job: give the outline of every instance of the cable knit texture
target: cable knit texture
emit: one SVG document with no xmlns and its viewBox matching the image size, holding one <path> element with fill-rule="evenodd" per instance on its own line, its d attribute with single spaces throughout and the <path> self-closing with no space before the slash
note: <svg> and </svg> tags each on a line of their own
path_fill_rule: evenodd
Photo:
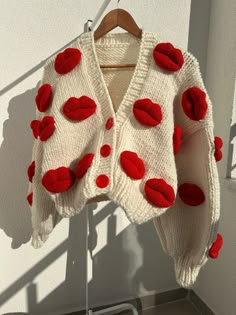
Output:
<svg viewBox="0 0 236 315">
<path fill-rule="evenodd" d="M 35 138 L 28 173 L 30 178 L 28 196 L 31 194 L 32 228 L 32 247 L 39 248 L 44 244 L 55 227 L 62 218 L 69 218 L 81 212 L 87 203 L 102 200 L 112 200 L 123 209 L 131 223 L 140 224 L 152 220 L 163 249 L 174 261 L 176 279 L 180 286 L 188 288 L 194 284 L 201 268 L 206 262 L 209 256 L 208 252 L 216 238 L 218 227 L 220 200 L 219 181 L 215 155 L 214 128 L 211 102 L 202 78 L 198 60 L 189 52 L 160 38 L 158 34 L 143 30 L 141 39 L 127 33 L 109 33 L 95 41 L 93 31 L 81 34 L 68 48 L 61 51 L 48 59 L 44 66 L 40 87 L 35 98 L 36 116 L 31 124 L 33 138 Z M 120 63 L 136 63 L 136 68 L 100 68 L 99 64 L 118 64 Z"/>
</svg>

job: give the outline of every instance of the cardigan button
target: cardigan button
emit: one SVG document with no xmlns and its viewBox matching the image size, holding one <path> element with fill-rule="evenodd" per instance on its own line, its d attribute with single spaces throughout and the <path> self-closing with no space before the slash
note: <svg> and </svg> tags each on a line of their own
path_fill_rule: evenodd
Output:
<svg viewBox="0 0 236 315">
<path fill-rule="evenodd" d="M 111 146 L 107 144 L 105 144 L 101 147 L 100 152 L 100 154 L 104 157 L 106 157 L 110 155 L 111 150 Z"/>
<path fill-rule="evenodd" d="M 111 127 L 112 129 L 112 127 L 114 123 L 114 119 L 112 117 L 108 118 L 108 119 L 106 123 L 106 128 L 108 131 Z"/>
<path fill-rule="evenodd" d="M 109 177 L 105 174 L 100 174 L 96 179 L 96 183 L 98 187 L 103 188 L 107 186 L 109 182 Z"/>
</svg>

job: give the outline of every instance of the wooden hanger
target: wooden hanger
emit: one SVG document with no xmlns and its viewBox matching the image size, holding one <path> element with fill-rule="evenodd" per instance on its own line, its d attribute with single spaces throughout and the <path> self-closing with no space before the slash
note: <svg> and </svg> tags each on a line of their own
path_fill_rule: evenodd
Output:
<svg viewBox="0 0 236 315">
<path fill-rule="evenodd" d="M 96 40 L 115 28 L 119 26 L 133 35 L 138 38 L 141 38 L 142 34 L 142 29 L 138 26 L 133 18 L 130 13 L 123 9 L 118 8 L 111 11 L 106 14 L 97 28 L 94 32 L 94 39 Z M 112 64 L 110 65 L 100 65 L 101 68 L 121 68 L 134 67 L 137 65 L 135 64 Z"/>
</svg>

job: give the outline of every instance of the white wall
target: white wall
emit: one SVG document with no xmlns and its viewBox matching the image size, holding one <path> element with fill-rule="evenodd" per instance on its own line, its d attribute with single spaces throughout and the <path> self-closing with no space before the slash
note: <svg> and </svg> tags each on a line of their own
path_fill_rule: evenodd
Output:
<svg viewBox="0 0 236 315">
<path fill-rule="evenodd" d="M 87 19 L 93 19 L 103 1 L 55 0 L 20 0 L 1 0 L 0 21 L 1 21 L 0 36 L 1 47 L 0 54 L 0 88 L 1 92 L 0 121 L 1 128 L 0 167 L 0 245 L 1 250 L 0 287 L 0 314 L 13 314 L 17 312 L 25 312 L 31 314 L 65 313 L 73 309 L 81 309 L 85 307 L 85 279 L 86 237 L 85 212 L 69 220 L 65 219 L 58 225 L 43 248 L 36 250 L 29 244 L 31 232 L 30 209 L 25 199 L 28 182 L 26 170 L 31 160 L 32 137 L 29 125 L 35 114 L 34 98 L 39 85 L 42 73 L 42 64 L 47 58 L 70 42 L 82 32 Z M 129 224 L 123 210 L 111 202 L 104 202 L 97 205 L 97 209 L 89 211 L 91 233 L 88 244 L 93 253 L 93 270 L 89 269 L 89 306 L 112 302 L 150 292 L 157 292 L 177 288 L 172 261 L 163 253 L 152 223 L 136 226 Z M 170 1 L 163 0 L 135 1 L 135 7 L 132 0 L 121 1 L 120 6 L 132 13 L 140 27 L 159 33 L 161 37 L 174 41 L 186 48 L 188 40 L 190 1 L 186 0 Z M 113 0 L 107 11 L 116 7 L 116 2 Z"/>
<path fill-rule="evenodd" d="M 235 207 L 236 201 L 236 182 L 226 177 L 233 165 L 235 166 L 236 160 L 232 150 L 235 150 L 236 122 L 236 117 L 231 121 L 233 103 L 236 110 L 236 86 L 235 82 L 236 76 L 236 38 L 235 34 L 236 26 L 236 0 L 230 0 L 225 1 L 217 0 L 212 1 L 212 2 L 209 24 L 209 40 L 207 53 L 206 82 L 214 107 L 215 134 L 221 137 L 224 141 L 223 152 L 224 159 L 219 162 L 218 167 L 220 175 L 221 185 L 221 215 L 219 227 L 219 231 L 222 235 L 224 239 L 223 247 L 217 260 L 210 261 L 202 271 L 200 275 L 198 284 L 195 288 L 196 293 L 212 308 L 216 315 L 236 315 L 236 211 Z"/>
</svg>

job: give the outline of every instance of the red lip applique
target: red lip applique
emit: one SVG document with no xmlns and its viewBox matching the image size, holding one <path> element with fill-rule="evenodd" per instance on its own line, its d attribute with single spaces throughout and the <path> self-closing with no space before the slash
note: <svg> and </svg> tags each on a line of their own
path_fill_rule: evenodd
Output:
<svg viewBox="0 0 236 315">
<path fill-rule="evenodd" d="M 72 120 L 83 120 L 91 116 L 96 110 L 96 103 L 90 98 L 84 95 L 79 98 L 74 97 L 70 97 L 65 103 L 63 106 L 63 112 L 66 117 Z"/>
<path fill-rule="evenodd" d="M 198 121 L 204 118 L 206 114 L 208 107 L 208 105 L 206 101 L 206 93 L 198 87 L 194 86 L 189 88 L 182 94 L 182 107 L 184 111 L 184 112 L 190 119 Z"/>
<path fill-rule="evenodd" d="M 123 169 L 126 174 L 133 179 L 139 179 L 143 178 L 145 171 L 145 167 L 144 163 L 142 159 L 138 157 L 137 153 L 130 151 L 123 151 L 120 156 L 120 162 Z"/>
<path fill-rule="evenodd" d="M 152 178 L 146 181 L 144 189 L 148 200 L 156 206 L 159 207 L 168 207 L 172 205 L 174 203 L 175 199 L 175 193 L 173 187 L 167 183 L 164 179 L 160 178 Z"/>
<path fill-rule="evenodd" d="M 133 106 L 133 113 L 135 117 L 142 125 L 149 126 L 154 126 L 159 125 L 162 119 L 162 111 L 160 105 L 156 103 L 152 102 L 152 100 L 148 98 L 146 98 L 142 99 L 136 100 Z"/>
<path fill-rule="evenodd" d="M 57 73 L 61 74 L 65 74 L 69 72 L 76 67 L 79 63 L 81 59 L 81 56 L 82 54 L 80 50 L 76 48 L 68 47 L 70 48 L 66 48 L 63 52 L 61 52 L 56 56 L 54 64 L 54 67 Z"/>
<path fill-rule="evenodd" d="M 32 182 L 32 179 L 35 173 L 35 161 L 32 161 L 30 165 L 28 166 L 27 173 L 29 181 Z"/>
<path fill-rule="evenodd" d="M 39 132 L 39 136 L 41 141 L 46 141 L 53 133 L 55 129 L 55 121 L 53 117 L 51 116 L 44 116 L 40 123 L 38 128 Z"/>
<path fill-rule="evenodd" d="M 174 155 L 178 153 L 180 149 L 182 140 L 182 131 L 181 127 L 177 126 L 174 126 L 173 143 Z"/>
<path fill-rule="evenodd" d="M 52 96 L 52 88 L 50 84 L 43 84 L 38 90 L 38 92 L 35 98 L 35 100 L 37 107 L 40 112 L 45 112 L 51 104 Z"/>
<path fill-rule="evenodd" d="M 40 122 L 39 120 L 32 120 L 30 124 L 30 126 L 32 130 L 34 137 L 35 138 L 37 139 L 39 134 L 39 130 L 38 130 Z"/>
<path fill-rule="evenodd" d="M 87 153 L 79 160 L 76 171 L 76 176 L 77 178 L 81 178 L 86 172 L 91 165 L 94 157 L 94 154 L 92 153 Z"/>
<path fill-rule="evenodd" d="M 185 204 L 192 206 L 197 206 L 201 204 L 205 201 L 205 197 L 204 193 L 200 187 L 195 184 L 185 183 L 183 184 L 181 184 L 178 188 L 178 192 L 181 199 Z"/>
<path fill-rule="evenodd" d="M 43 186 L 49 191 L 53 193 L 60 193 L 65 191 L 69 189 L 74 183 L 76 178 L 74 172 L 69 168 L 63 166 L 56 169 L 54 169 L 47 171 L 44 175 L 41 180 Z"/>
<path fill-rule="evenodd" d="M 214 259 L 218 257 L 220 249 L 222 248 L 223 244 L 223 239 L 222 235 L 218 233 L 217 236 L 217 238 L 215 242 L 214 242 L 209 250 L 209 256 Z"/>
<path fill-rule="evenodd" d="M 27 195 L 27 200 L 30 206 L 32 206 L 33 196 L 33 192 L 31 192 L 31 193 Z"/>
<path fill-rule="evenodd" d="M 183 55 L 180 49 L 175 48 L 171 43 L 161 43 L 157 44 L 153 51 L 153 57 L 157 65 L 162 68 L 169 71 L 177 71 L 183 66 L 184 60 Z"/>
<path fill-rule="evenodd" d="M 223 140 L 221 138 L 216 136 L 215 138 L 214 136 L 214 140 L 215 150 L 214 155 L 215 159 L 217 162 L 221 160 L 223 156 L 221 149 L 223 145 Z"/>
</svg>

